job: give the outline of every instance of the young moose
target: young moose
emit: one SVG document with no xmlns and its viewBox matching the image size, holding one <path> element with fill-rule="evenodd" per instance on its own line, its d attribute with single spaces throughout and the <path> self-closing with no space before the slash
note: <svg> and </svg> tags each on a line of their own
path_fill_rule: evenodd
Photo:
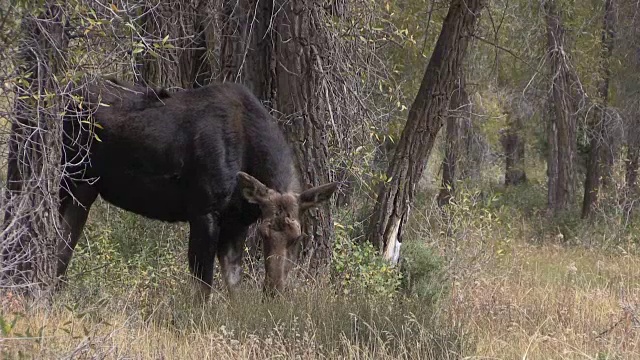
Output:
<svg viewBox="0 0 640 360">
<path fill-rule="evenodd" d="M 236 84 L 218 84 L 172 94 L 110 80 L 101 82 L 88 88 L 84 100 L 93 104 L 102 103 L 92 115 L 97 125 L 87 125 L 86 116 L 69 117 L 65 122 L 65 143 L 62 160 L 67 174 L 62 183 L 60 212 L 66 240 L 59 245 L 58 277 L 64 275 L 87 218 L 90 207 L 99 195 L 114 205 L 149 218 L 170 222 L 185 221 L 190 225 L 188 257 L 190 270 L 201 283 L 206 293 L 210 292 L 216 254 L 226 283 L 231 288 L 240 281 L 242 254 L 247 228 L 260 218 L 259 232 L 263 240 L 266 271 L 264 287 L 269 294 L 282 291 L 299 241 L 302 237 L 299 219 L 303 212 L 330 198 L 338 183 L 331 183 L 301 192 L 294 168 L 293 155 L 276 123 L 258 100 L 245 88 Z"/>
</svg>

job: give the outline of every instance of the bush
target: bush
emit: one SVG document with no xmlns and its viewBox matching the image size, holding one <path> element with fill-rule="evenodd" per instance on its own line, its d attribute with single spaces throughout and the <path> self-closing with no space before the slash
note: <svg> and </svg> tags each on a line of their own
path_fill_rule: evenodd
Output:
<svg viewBox="0 0 640 360">
<path fill-rule="evenodd" d="M 401 275 L 398 269 L 394 268 L 379 255 L 373 245 L 367 242 L 356 243 L 349 234 L 353 232 L 352 226 L 345 226 L 341 224 L 336 224 L 336 239 L 333 247 L 332 272 L 332 280 L 342 294 L 346 295 L 363 293 L 370 296 L 379 297 L 393 297 L 401 283 Z"/>
<path fill-rule="evenodd" d="M 407 241 L 403 243 L 402 252 L 402 257 L 400 265 L 400 269 L 402 276 L 402 286 L 409 295 L 416 296 L 423 299 L 425 303 L 435 304 L 442 294 L 446 293 L 448 289 L 445 279 L 445 269 L 443 259 L 437 255 L 433 253 L 432 249 L 423 243 L 416 241 Z"/>
<path fill-rule="evenodd" d="M 68 272 L 70 290 L 81 297 L 90 292 L 99 297 L 109 293 L 123 293 L 135 287 L 143 294 L 137 300 L 143 300 L 164 288 L 177 289 L 178 283 L 188 276 L 185 255 L 187 234 L 184 227 L 150 220 L 99 201 L 93 207 L 85 230 L 86 238 L 82 237 L 75 250 Z"/>
</svg>

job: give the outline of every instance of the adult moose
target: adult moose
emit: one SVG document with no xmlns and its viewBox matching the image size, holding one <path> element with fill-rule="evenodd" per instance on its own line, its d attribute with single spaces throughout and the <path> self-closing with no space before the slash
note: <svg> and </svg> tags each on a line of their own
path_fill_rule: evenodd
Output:
<svg viewBox="0 0 640 360">
<path fill-rule="evenodd" d="M 242 254 L 247 228 L 260 218 L 259 231 L 262 238 L 265 258 L 265 292 L 273 293 L 282 291 L 295 254 L 295 249 L 302 236 L 299 220 L 300 214 L 321 202 L 328 200 L 337 187 L 335 182 L 300 192 L 291 150 L 274 120 L 258 100 L 245 88 L 236 84 L 219 84 L 171 94 L 138 86 L 124 85 L 116 80 L 105 80 L 88 87 L 85 100 L 93 104 L 101 104 L 92 115 L 95 122 L 78 121 L 78 117 L 70 117 L 65 123 L 65 145 L 62 158 L 68 175 L 62 181 L 60 213 L 63 221 L 65 240 L 59 246 L 58 276 L 64 276 L 87 218 L 90 207 L 99 195 L 111 204 L 149 218 L 170 222 L 184 221 L 190 224 L 188 259 L 191 272 L 201 283 L 206 293 L 210 293 L 216 254 L 226 283 L 231 288 L 240 281 Z"/>
</svg>

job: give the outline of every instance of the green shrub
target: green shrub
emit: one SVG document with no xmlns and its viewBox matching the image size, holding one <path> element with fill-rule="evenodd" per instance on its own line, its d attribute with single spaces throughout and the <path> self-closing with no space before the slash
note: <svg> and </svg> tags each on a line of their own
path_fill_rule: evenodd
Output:
<svg viewBox="0 0 640 360">
<path fill-rule="evenodd" d="M 393 267 L 380 256 L 372 244 L 367 242 L 357 243 L 348 235 L 354 230 L 349 226 L 336 224 L 336 240 L 333 247 L 332 270 L 332 281 L 344 295 L 357 294 L 365 294 L 373 296 L 392 297 L 396 293 L 401 281 L 401 273 Z"/>
<path fill-rule="evenodd" d="M 85 229 L 86 239 L 82 238 L 76 248 L 69 270 L 69 285 L 77 289 L 80 294 L 87 291 L 103 293 L 127 291 L 132 288 L 139 288 L 144 295 L 162 288 L 177 288 L 178 281 L 187 270 L 183 257 L 186 249 L 186 233 L 181 226 L 152 221 L 106 204 L 100 201 L 94 205 L 87 225 Z"/>
<path fill-rule="evenodd" d="M 423 299 L 425 303 L 435 304 L 442 294 L 448 290 L 445 280 L 445 271 L 443 259 L 437 255 L 433 253 L 432 249 L 422 242 L 416 241 L 404 241 L 402 248 L 402 256 L 400 269 L 402 276 L 402 283 L 403 287 L 409 294 Z"/>
</svg>

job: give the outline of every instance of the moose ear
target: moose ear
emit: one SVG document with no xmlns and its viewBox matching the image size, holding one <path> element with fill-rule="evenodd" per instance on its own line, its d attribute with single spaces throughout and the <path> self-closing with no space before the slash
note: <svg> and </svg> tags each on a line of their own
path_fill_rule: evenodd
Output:
<svg viewBox="0 0 640 360">
<path fill-rule="evenodd" d="M 237 173 L 240 188 L 245 199 L 250 203 L 258 204 L 266 202 L 268 198 L 268 194 L 269 190 L 265 185 L 255 178 L 250 175 L 243 172 L 239 172 Z"/>
<path fill-rule="evenodd" d="M 339 184 L 338 182 L 334 182 L 327 184 L 323 185 L 306 190 L 299 195 L 299 208 L 301 212 L 305 211 L 320 204 L 321 203 L 328 200 L 331 196 L 337 189 Z"/>
</svg>

